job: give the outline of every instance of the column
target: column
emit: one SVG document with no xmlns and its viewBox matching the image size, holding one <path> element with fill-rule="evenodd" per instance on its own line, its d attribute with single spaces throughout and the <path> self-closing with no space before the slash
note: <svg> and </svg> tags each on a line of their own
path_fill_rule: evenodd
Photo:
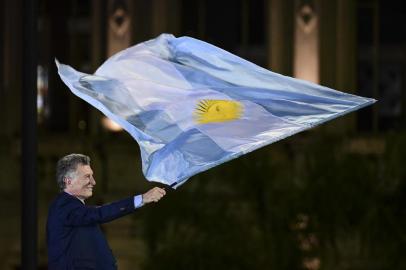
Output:
<svg viewBox="0 0 406 270">
<path fill-rule="evenodd" d="M 266 5 L 267 11 L 267 37 L 268 65 L 272 71 L 284 74 L 285 75 L 292 75 L 293 49 L 293 0 L 268 0 Z"/>
</svg>

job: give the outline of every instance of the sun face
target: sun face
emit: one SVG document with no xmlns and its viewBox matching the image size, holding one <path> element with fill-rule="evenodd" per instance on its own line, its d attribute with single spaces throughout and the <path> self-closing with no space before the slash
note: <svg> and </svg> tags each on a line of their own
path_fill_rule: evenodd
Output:
<svg viewBox="0 0 406 270">
<path fill-rule="evenodd" d="M 236 101 L 230 100 L 201 100 L 197 105 L 195 111 L 195 117 L 196 121 L 200 124 L 212 123 L 230 121 L 238 119 L 241 117 L 243 109 L 242 104 Z"/>
</svg>

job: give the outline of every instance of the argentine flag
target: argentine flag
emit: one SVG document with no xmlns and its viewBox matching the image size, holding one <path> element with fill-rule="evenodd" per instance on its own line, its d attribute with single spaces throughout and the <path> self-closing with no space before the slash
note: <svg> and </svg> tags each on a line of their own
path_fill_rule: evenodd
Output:
<svg viewBox="0 0 406 270">
<path fill-rule="evenodd" d="M 86 74 L 75 70 L 71 67 L 57 62 L 60 77 L 73 93 L 89 103 L 125 129 L 138 142 L 141 152 L 143 173 L 147 179 L 176 187 L 182 184 L 192 176 L 196 174 L 269 144 L 375 102 L 375 100 L 341 92 L 315 84 L 274 73 L 236 56 L 215 46 L 190 37 L 177 38 L 169 34 L 163 34 L 156 38 L 139 44 L 117 53 L 100 66 L 94 74 Z"/>
</svg>

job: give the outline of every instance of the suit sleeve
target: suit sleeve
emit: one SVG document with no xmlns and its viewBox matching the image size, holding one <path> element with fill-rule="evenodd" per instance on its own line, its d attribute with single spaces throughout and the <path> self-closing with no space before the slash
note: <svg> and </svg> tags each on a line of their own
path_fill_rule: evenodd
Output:
<svg viewBox="0 0 406 270">
<path fill-rule="evenodd" d="M 59 217 L 65 225 L 70 226 L 84 226 L 88 225 L 105 223 L 114 220 L 123 216 L 131 213 L 135 211 L 134 202 L 134 197 L 129 198 L 125 199 L 101 206 L 96 207 L 92 206 L 87 206 L 83 204 L 78 200 L 74 198 L 63 201 L 59 206 L 58 213 Z"/>
</svg>

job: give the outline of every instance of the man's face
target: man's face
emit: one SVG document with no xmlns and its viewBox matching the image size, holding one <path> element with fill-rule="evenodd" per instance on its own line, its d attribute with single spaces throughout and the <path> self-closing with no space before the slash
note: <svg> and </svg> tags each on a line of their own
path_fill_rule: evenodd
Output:
<svg viewBox="0 0 406 270">
<path fill-rule="evenodd" d="M 77 167 L 76 172 L 71 178 L 66 178 L 65 180 L 66 186 L 65 191 L 74 196 L 82 200 L 84 200 L 91 197 L 93 188 L 96 184 L 95 180 L 93 177 L 93 171 L 89 165 L 83 165 L 79 164 Z"/>
</svg>

